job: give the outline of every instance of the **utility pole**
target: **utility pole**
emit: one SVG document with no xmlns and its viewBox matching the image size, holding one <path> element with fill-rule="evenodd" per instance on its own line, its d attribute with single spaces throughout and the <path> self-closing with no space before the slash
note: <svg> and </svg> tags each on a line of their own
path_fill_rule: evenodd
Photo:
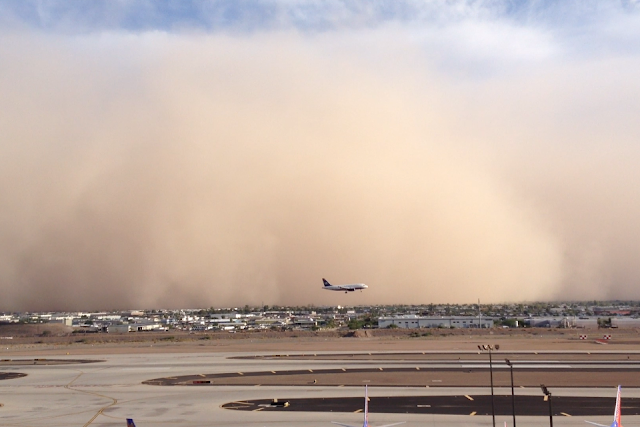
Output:
<svg viewBox="0 0 640 427">
<path fill-rule="evenodd" d="M 493 382 L 492 359 L 492 350 L 499 350 L 499 345 L 495 345 L 478 345 L 479 350 L 484 351 L 488 351 L 489 355 L 490 377 L 491 397 L 492 417 L 493 427 L 495 427 L 495 414 L 494 391 Z"/>
<path fill-rule="evenodd" d="M 513 372 L 513 366 L 512 362 L 508 359 L 505 359 L 506 364 L 510 367 L 511 381 L 512 406 L 513 422 L 513 427 L 516 427 L 516 422 L 515 401 L 514 387 Z"/>
</svg>

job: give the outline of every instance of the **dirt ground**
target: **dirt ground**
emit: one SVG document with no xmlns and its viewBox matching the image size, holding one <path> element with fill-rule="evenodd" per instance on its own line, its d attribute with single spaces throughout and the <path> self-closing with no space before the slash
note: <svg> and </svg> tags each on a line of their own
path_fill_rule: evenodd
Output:
<svg viewBox="0 0 640 427">
<path fill-rule="evenodd" d="M 612 351 L 633 353 L 640 350 L 640 332 L 636 329 L 514 329 L 460 330 L 424 329 L 414 330 L 372 330 L 355 333 L 346 331 L 284 331 L 242 332 L 236 333 L 134 332 L 126 334 L 81 334 L 58 331 L 43 335 L 45 325 L 38 325 L 35 330 L 12 331 L 5 325 L 0 325 L 0 337 L 5 338 L 14 332 L 13 339 L 0 339 L 0 357 L 28 356 L 39 357 L 61 355 L 85 355 L 151 353 L 241 352 L 248 354 L 270 352 L 274 353 L 332 351 L 338 352 L 387 351 L 475 351 L 480 344 L 499 344 L 501 351 Z M 611 335 L 611 339 L 606 341 L 602 339 L 604 335 Z M 588 339 L 580 339 L 580 335 L 587 335 Z"/>
</svg>

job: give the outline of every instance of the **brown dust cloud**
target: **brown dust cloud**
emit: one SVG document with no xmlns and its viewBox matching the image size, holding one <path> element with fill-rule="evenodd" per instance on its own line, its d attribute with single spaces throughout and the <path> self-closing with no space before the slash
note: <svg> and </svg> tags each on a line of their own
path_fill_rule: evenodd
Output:
<svg viewBox="0 0 640 427">
<path fill-rule="evenodd" d="M 500 71 L 501 63 L 478 78 L 443 60 L 444 51 L 437 52 L 439 62 L 389 28 L 383 39 L 374 31 L 304 35 L 287 31 L 237 36 L 226 34 L 109 33 L 78 35 L 3 34 L 0 53 L 0 310 L 101 310 L 133 308 L 224 307 L 244 305 L 316 305 L 511 302 L 538 300 L 640 298 L 640 187 L 639 57 L 610 55 L 596 62 L 587 58 L 538 59 Z M 337 283 L 367 282 L 369 290 L 348 295 L 321 290 L 321 277 Z"/>
</svg>

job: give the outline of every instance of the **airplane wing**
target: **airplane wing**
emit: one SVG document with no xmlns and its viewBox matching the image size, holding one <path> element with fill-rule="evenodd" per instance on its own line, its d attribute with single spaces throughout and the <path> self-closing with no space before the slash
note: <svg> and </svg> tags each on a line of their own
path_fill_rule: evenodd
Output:
<svg viewBox="0 0 640 427">
<path fill-rule="evenodd" d="M 585 422 L 596 426 L 603 427 L 612 427 L 608 425 L 605 425 L 589 421 L 584 420 L 586 421 Z"/>
</svg>

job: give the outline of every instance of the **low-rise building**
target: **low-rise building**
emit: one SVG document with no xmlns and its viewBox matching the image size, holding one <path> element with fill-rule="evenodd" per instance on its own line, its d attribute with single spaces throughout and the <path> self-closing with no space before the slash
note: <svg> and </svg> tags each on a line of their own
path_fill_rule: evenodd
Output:
<svg viewBox="0 0 640 427">
<path fill-rule="evenodd" d="M 465 316 L 433 317 L 421 317 L 413 315 L 409 316 L 404 316 L 382 317 L 378 318 L 378 328 L 387 328 L 393 325 L 400 328 L 480 328 L 492 328 L 494 324 L 494 319 L 489 317 L 482 317 L 481 319 L 477 317 Z"/>
</svg>

